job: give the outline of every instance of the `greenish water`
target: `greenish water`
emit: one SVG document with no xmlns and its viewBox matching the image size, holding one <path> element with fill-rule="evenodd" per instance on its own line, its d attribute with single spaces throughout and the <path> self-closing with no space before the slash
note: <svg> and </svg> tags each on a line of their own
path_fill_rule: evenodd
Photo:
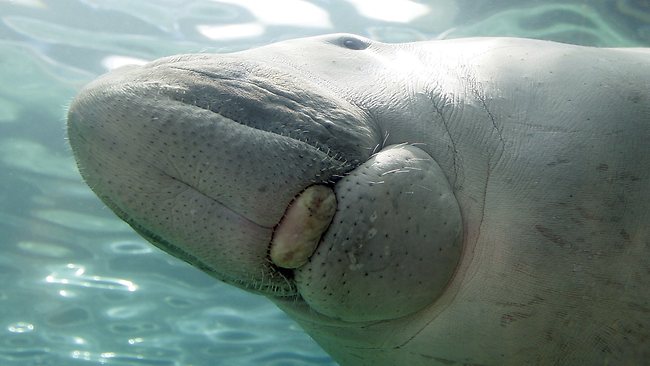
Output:
<svg viewBox="0 0 650 366">
<path fill-rule="evenodd" d="M 335 32 L 351 32 L 388 42 L 491 35 L 523 36 L 596 46 L 650 46 L 650 2 L 642 0 L 555 2 L 543 1 L 361 1 L 244 0 L 200 1 L 162 0 L 0 0 L 0 365 L 336 365 L 318 346 L 266 299 L 226 286 L 147 244 L 99 202 L 81 180 L 65 138 L 65 108 L 80 87 L 98 75 L 124 63 L 142 62 L 171 54 L 189 52 L 228 52 L 289 38 Z"/>
</svg>

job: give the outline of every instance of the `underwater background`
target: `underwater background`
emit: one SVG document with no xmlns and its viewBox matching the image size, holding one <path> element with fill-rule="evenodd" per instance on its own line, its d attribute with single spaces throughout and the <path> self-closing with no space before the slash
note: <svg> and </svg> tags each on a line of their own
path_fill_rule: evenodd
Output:
<svg viewBox="0 0 650 366">
<path fill-rule="evenodd" d="M 472 36 L 518 36 L 605 47 L 650 45 L 650 0 L 551 1 L 543 0 L 435 0 L 429 1 L 395 0 L 0 0 L 0 366 L 71 365 L 149 365 L 154 366 L 217 365 L 337 365 L 294 323 L 266 299 L 223 284 L 151 246 L 108 210 L 81 180 L 65 136 L 65 110 L 76 92 L 86 83 L 106 71 L 130 63 L 141 63 L 170 54 L 196 52 L 230 52 L 291 38 L 335 32 L 354 32 L 386 43 Z"/>
</svg>

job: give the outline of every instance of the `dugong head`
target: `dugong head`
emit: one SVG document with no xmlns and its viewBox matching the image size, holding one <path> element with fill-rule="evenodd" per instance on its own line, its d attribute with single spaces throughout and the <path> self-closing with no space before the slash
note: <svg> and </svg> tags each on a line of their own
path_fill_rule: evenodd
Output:
<svg viewBox="0 0 650 366">
<path fill-rule="evenodd" d="M 392 319 L 416 312 L 439 297 L 455 271 L 462 248 L 461 213 L 444 171 L 433 158 L 413 141 L 391 146 L 389 137 L 408 127 L 399 123 L 400 114 L 409 113 L 409 93 L 399 86 L 404 77 L 393 70 L 400 48 L 349 35 L 333 35 L 279 43 L 239 53 L 182 55 L 164 58 L 142 66 L 123 67 L 103 76 L 83 89 L 69 108 L 68 135 L 82 176 L 103 202 L 151 243 L 227 283 L 289 303 L 305 304 L 321 316 L 352 322 Z"/>
</svg>

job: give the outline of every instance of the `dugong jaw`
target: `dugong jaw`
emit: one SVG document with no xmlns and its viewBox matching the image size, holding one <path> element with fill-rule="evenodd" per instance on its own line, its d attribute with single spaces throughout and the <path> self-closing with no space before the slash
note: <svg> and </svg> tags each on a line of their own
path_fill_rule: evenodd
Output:
<svg viewBox="0 0 650 366">
<path fill-rule="evenodd" d="M 224 60 L 206 60 L 206 54 L 158 61 L 144 67 L 125 68 L 106 75 L 87 86 L 71 104 L 68 117 L 68 136 L 81 173 L 92 190 L 120 217 L 153 244 L 224 281 L 252 291 L 275 296 L 294 296 L 298 293 L 291 273 L 273 264 L 269 256 L 274 227 L 279 223 L 289 203 L 304 189 L 314 184 L 331 184 L 369 155 L 377 139 L 370 130 L 341 128 L 337 133 L 336 118 L 345 119 L 345 124 L 364 126 L 361 113 L 333 96 L 327 96 L 330 104 L 302 105 L 294 96 L 309 92 L 293 85 L 270 85 L 265 88 L 263 81 L 224 61 L 214 73 L 205 64 L 196 72 L 196 64 L 204 62 L 210 64 Z M 334 116 L 322 121 L 327 108 L 335 109 Z M 318 103 L 317 96 L 305 100 Z"/>
</svg>

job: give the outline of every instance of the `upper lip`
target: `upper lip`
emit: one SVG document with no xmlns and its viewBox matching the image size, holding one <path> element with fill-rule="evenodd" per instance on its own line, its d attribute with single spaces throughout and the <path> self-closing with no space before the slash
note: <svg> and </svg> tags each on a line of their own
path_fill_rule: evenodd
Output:
<svg viewBox="0 0 650 366">
<path fill-rule="evenodd" d="M 253 82 L 241 76 L 229 76 L 223 73 L 216 72 L 175 65 L 167 66 L 171 69 L 192 73 L 213 80 L 218 81 L 235 82 L 240 85 L 245 84 L 257 89 L 262 90 L 273 95 L 278 98 L 287 100 L 294 103 L 299 104 L 304 103 L 297 96 L 289 92 L 285 92 L 280 88 L 260 82 Z M 267 132 L 279 134 L 307 144 L 316 149 L 329 156 L 329 158 L 343 165 L 348 165 L 348 161 L 334 151 L 328 146 L 320 142 L 316 139 L 307 139 L 300 136 L 300 131 L 289 129 L 283 129 L 281 133 L 268 129 L 261 128 L 257 125 L 256 128 L 262 129 Z M 179 100 L 182 102 L 208 111 L 213 112 L 240 124 L 247 125 L 250 121 L 234 116 L 223 108 L 218 101 L 205 106 L 195 102 L 190 102 L 186 100 Z M 335 138 L 329 130 L 325 130 L 331 138 Z M 178 99 L 171 95 L 171 99 Z M 254 102 L 261 103 L 259 100 Z M 219 88 L 215 85 L 215 89 Z"/>
</svg>

